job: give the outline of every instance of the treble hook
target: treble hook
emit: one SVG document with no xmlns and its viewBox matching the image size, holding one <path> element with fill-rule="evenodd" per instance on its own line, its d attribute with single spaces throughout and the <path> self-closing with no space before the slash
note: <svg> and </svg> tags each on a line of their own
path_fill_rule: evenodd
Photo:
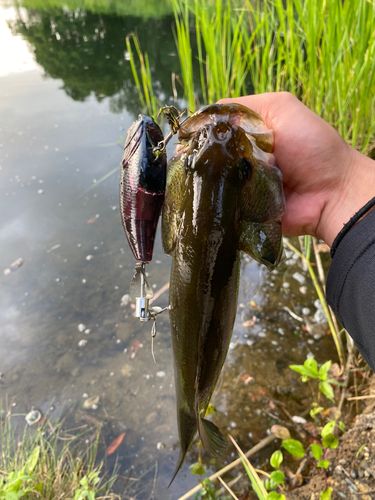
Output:
<svg viewBox="0 0 375 500">
<path fill-rule="evenodd" d="M 156 363 L 156 361 L 154 353 L 154 339 L 156 335 L 156 316 L 153 318 L 154 320 L 151 330 L 151 352 L 155 365 Z"/>
<path fill-rule="evenodd" d="M 153 324 L 151 330 L 151 351 L 154 362 L 155 363 L 157 362 L 156 361 L 154 353 L 154 339 L 156 336 L 157 331 L 156 328 L 156 321 L 157 315 L 158 315 L 165 311 L 170 309 L 170 306 L 165 306 L 167 307 L 161 308 L 156 306 L 149 309 L 151 319 L 153 319 Z"/>
</svg>

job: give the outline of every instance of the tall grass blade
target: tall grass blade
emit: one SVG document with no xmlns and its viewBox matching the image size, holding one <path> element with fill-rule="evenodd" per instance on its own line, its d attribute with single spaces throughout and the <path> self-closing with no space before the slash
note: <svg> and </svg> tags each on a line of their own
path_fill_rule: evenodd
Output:
<svg viewBox="0 0 375 500">
<path fill-rule="evenodd" d="M 248 459 L 244 454 L 233 438 L 229 434 L 229 437 L 233 444 L 236 448 L 239 454 L 244 467 L 250 479 L 253 488 L 257 495 L 259 500 L 266 500 L 268 494 L 263 484 L 254 468 Z"/>
</svg>

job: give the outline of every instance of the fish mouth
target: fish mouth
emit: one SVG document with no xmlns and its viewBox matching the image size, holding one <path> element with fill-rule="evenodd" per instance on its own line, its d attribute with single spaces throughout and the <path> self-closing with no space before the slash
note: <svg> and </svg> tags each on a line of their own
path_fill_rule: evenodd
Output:
<svg viewBox="0 0 375 500">
<path fill-rule="evenodd" d="M 232 127 L 225 122 L 221 121 L 216 124 L 207 124 L 199 130 L 198 135 L 198 148 L 200 149 L 208 143 L 210 145 L 215 142 L 224 143 L 231 139 L 233 135 Z"/>
<path fill-rule="evenodd" d="M 195 157 L 195 161 L 199 161 L 202 155 L 206 153 L 208 148 L 215 147 L 215 145 L 222 147 L 231 140 L 234 135 L 234 132 L 231 126 L 226 123 L 222 121 L 216 124 L 207 124 L 198 131 L 194 138 L 192 142 L 193 146 L 193 153 Z"/>
</svg>

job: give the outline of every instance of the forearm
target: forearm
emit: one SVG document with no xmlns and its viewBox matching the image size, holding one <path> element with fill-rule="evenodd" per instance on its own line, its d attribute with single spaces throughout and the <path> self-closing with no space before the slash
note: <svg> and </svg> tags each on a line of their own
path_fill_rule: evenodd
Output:
<svg viewBox="0 0 375 500">
<path fill-rule="evenodd" d="M 375 211 L 373 211 L 355 226 L 351 230 L 342 241 L 338 247 L 334 257 L 328 274 L 326 291 L 327 295 L 327 300 L 342 324 L 354 340 L 359 350 L 371 368 L 375 371 L 375 241 Z"/>
<path fill-rule="evenodd" d="M 346 175 L 346 180 L 337 190 L 333 189 L 329 195 L 326 203 L 321 213 L 320 219 L 317 226 L 316 235 L 331 246 L 336 236 L 342 229 L 345 224 L 365 205 L 375 196 L 375 161 L 350 148 L 350 168 Z"/>
</svg>

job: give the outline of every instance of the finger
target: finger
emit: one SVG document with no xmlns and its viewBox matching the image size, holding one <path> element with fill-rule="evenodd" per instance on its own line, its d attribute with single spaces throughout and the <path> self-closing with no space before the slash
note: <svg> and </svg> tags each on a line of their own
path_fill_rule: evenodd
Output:
<svg viewBox="0 0 375 500">
<path fill-rule="evenodd" d="M 264 120 L 269 128 L 273 128 L 272 126 L 280 107 L 280 103 L 283 99 L 283 93 L 265 93 L 263 94 L 251 95 L 235 98 L 225 98 L 218 101 L 219 104 L 232 103 L 236 103 L 241 104 L 251 109 L 259 114 Z"/>
</svg>

